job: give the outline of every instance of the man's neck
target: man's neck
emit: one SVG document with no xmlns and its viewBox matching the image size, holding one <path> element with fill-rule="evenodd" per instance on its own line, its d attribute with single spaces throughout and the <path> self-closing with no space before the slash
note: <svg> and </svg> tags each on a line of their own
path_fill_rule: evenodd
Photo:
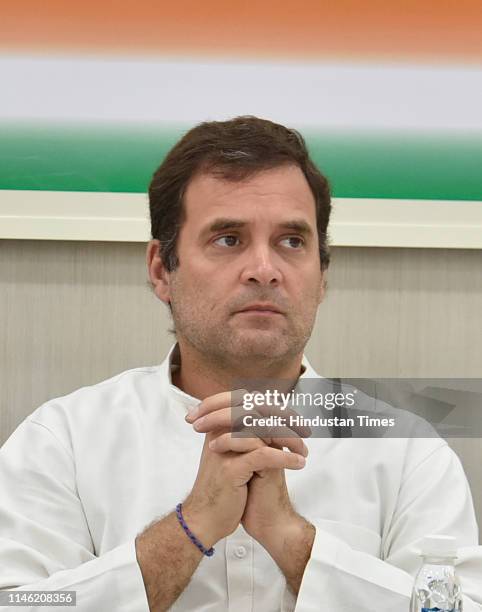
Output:
<svg viewBox="0 0 482 612">
<path fill-rule="evenodd" d="M 197 352 L 194 348 L 179 341 L 179 346 L 181 361 L 180 367 L 172 373 L 172 381 L 174 385 L 189 395 L 202 400 L 212 395 L 225 391 L 233 390 L 235 381 L 241 379 L 271 379 L 280 380 L 280 390 L 285 390 L 295 384 L 301 373 L 302 353 L 287 362 L 279 363 L 268 363 L 265 359 L 262 366 L 251 363 L 247 364 L 239 363 L 234 367 L 224 366 L 211 362 Z M 292 384 L 288 384 L 290 380 Z"/>
</svg>

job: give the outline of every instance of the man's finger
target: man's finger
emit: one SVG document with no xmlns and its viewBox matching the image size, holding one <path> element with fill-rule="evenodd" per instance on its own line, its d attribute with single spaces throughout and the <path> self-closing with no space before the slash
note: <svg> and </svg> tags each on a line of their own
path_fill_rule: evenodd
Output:
<svg viewBox="0 0 482 612">
<path fill-rule="evenodd" d="M 236 389 L 238 390 L 222 392 L 208 397 L 201 401 L 199 405 L 186 416 L 186 421 L 192 423 L 197 419 L 224 408 L 232 406 L 238 406 L 242 405 L 243 399 L 243 395 L 249 391 L 242 389 Z"/>
<path fill-rule="evenodd" d="M 243 403 L 244 394 L 249 393 L 246 389 L 238 389 L 233 391 L 222 392 L 205 398 L 197 407 L 186 416 L 186 421 L 192 424 L 196 423 L 195 430 L 203 433 L 219 428 L 231 427 L 232 430 L 240 430 L 239 422 L 246 413 L 239 410 Z M 262 405 L 257 407 L 258 416 L 264 417 L 275 416 L 283 417 L 287 422 L 291 423 L 290 417 L 298 416 L 296 412 L 290 409 L 283 410 L 278 406 L 272 406 Z M 289 424 L 289 429 L 301 437 L 310 437 L 311 431 L 310 427 Z M 237 416 L 235 423 L 231 421 L 233 413 Z M 223 416 L 211 417 L 208 415 L 215 415 L 220 412 Z M 277 437 L 284 436 L 282 431 L 275 436 Z M 231 412 L 231 407 L 237 408 Z M 250 412 L 252 417 L 256 413 Z M 291 432 L 287 435 L 292 435 Z"/>
<path fill-rule="evenodd" d="M 198 418 L 192 423 L 195 430 L 201 433 L 205 433 L 219 429 L 223 429 L 226 428 L 231 429 L 232 425 L 231 408 L 227 407 L 228 408 L 221 408 Z"/>
<path fill-rule="evenodd" d="M 267 469 L 290 469 L 297 470 L 302 469 L 305 465 L 306 461 L 304 457 L 296 453 L 281 450 L 267 446 L 262 447 L 247 453 L 239 455 L 239 458 L 234 459 L 233 463 L 235 467 L 244 467 L 252 472 L 256 472 Z"/>
<path fill-rule="evenodd" d="M 252 438 L 234 438 L 230 432 L 219 436 L 209 443 L 209 448 L 214 451 L 219 453 L 232 452 L 242 453 L 249 452 L 266 445 L 261 439 L 256 437 Z"/>
<path fill-rule="evenodd" d="M 233 408 L 229 406 L 226 408 L 219 408 L 195 419 L 192 423 L 195 430 L 201 433 L 205 433 L 221 429 L 228 429 L 232 431 L 238 431 L 246 429 L 243 420 L 244 414 L 237 414 L 237 412 L 233 418 Z M 256 418 L 260 418 L 259 413 L 249 413 Z M 253 437 L 256 435 L 254 432 Z"/>
<path fill-rule="evenodd" d="M 206 433 L 223 429 L 228 429 L 233 432 L 243 431 L 243 434 L 239 438 L 248 439 L 254 439 L 259 438 L 269 445 L 274 444 L 278 446 L 289 448 L 293 452 L 307 456 L 308 450 L 301 438 L 290 428 L 286 426 L 264 427 L 266 426 L 255 426 L 251 428 L 243 425 L 241 416 L 234 421 L 232 417 L 232 409 L 228 407 L 210 413 L 194 421 L 193 426 L 196 431 L 200 433 Z M 261 418 L 257 413 L 249 413 L 253 418 Z"/>
<path fill-rule="evenodd" d="M 292 452 L 299 454 L 305 457 L 308 456 L 308 449 L 302 439 L 293 437 L 272 439 L 255 437 L 247 438 L 233 437 L 232 433 L 226 433 L 219 436 L 210 442 L 209 447 L 213 451 L 221 453 L 232 451 L 233 452 L 249 452 L 266 445 L 276 444 L 277 447 L 286 447 Z"/>
<path fill-rule="evenodd" d="M 309 452 L 307 447 L 303 440 L 300 437 L 294 436 L 292 431 L 286 428 L 289 432 L 290 435 L 287 437 L 278 436 L 274 437 L 267 437 L 261 436 L 261 439 L 269 446 L 273 446 L 286 447 L 292 452 L 299 454 L 307 458 Z"/>
<path fill-rule="evenodd" d="M 301 437 L 310 437 L 312 432 L 308 426 L 300 425 L 296 425 L 297 417 L 301 416 L 295 411 L 290 408 L 284 408 L 278 405 L 276 406 L 271 406 L 264 404 L 257 407 L 257 412 L 261 414 L 263 418 L 266 418 L 272 416 L 282 417 L 289 424 L 289 428 L 299 435 Z"/>
</svg>

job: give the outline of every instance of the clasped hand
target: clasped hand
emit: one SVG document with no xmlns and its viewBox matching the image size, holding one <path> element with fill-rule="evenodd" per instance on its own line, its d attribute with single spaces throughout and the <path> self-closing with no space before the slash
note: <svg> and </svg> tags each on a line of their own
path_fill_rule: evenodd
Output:
<svg viewBox="0 0 482 612">
<path fill-rule="evenodd" d="M 204 539 L 205 546 L 211 546 L 217 541 L 233 532 L 241 522 L 247 533 L 259 541 L 270 553 L 282 540 L 282 535 L 299 528 L 305 521 L 295 511 L 290 501 L 285 478 L 285 469 L 299 470 L 305 466 L 308 450 L 301 436 L 307 437 L 310 432 L 305 428 L 276 427 L 267 432 L 271 435 L 249 434 L 250 438 L 232 436 L 234 409 L 232 402 L 233 394 L 228 391 L 205 398 L 193 412 L 186 416 L 186 421 L 192 425 L 196 431 L 206 434 L 196 481 L 190 494 L 183 504 L 185 517 L 194 532 Z M 267 416 L 267 409 L 258 408 L 259 414 L 249 412 L 254 416 Z M 280 413 L 277 409 L 269 408 L 269 414 Z M 237 431 L 242 430 L 237 420 L 234 425 Z"/>
</svg>

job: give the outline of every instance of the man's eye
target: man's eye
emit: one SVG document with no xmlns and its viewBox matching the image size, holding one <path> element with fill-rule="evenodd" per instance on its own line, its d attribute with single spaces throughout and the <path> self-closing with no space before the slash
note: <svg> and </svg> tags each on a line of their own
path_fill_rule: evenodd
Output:
<svg viewBox="0 0 482 612">
<path fill-rule="evenodd" d="M 236 246 L 236 241 L 239 240 L 237 236 L 233 235 L 224 235 L 214 240 L 214 243 L 220 243 L 218 242 L 224 240 L 226 241 L 224 245 L 225 246 Z"/>
<path fill-rule="evenodd" d="M 296 236 L 291 236 L 282 240 L 282 242 L 289 241 L 291 249 L 292 248 L 298 248 L 304 245 L 304 241 L 303 238 Z"/>
</svg>

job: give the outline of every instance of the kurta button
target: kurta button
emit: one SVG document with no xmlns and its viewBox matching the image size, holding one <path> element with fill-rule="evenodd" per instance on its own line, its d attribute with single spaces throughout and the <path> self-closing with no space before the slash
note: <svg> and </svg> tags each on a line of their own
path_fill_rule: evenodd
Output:
<svg viewBox="0 0 482 612">
<path fill-rule="evenodd" d="M 240 558 L 240 559 L 245 557 L 247 552 L 245 547 L 243 546 L 237 546 L 234 551 L 234 555 L 238 558 Z"/>
</svg>

